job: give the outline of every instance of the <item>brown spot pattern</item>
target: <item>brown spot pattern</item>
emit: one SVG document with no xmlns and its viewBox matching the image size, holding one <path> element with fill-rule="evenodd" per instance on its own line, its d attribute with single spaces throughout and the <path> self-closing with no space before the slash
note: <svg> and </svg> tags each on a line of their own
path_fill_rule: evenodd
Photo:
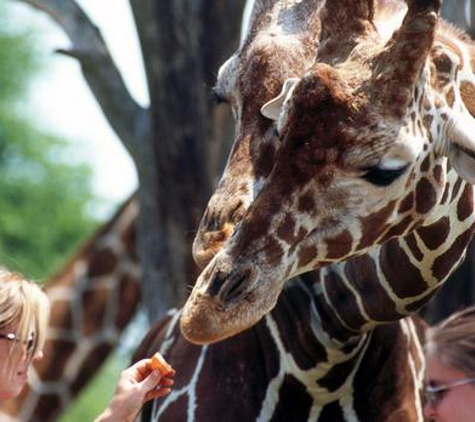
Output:
<svg viewBox="0 0 475 422">
<path fill-rule="evenodd" d="M 389 228 L 389 230 L 385 233 L 384 238 L 384 240 L 387 240 L 395 236 L 399 236 L 405 233 L 409 228 L 413 222 L 413 217 L 409 215 L 405 217 L 398 223 Z"/>
<path fill-rule="evenodd" d="M 267 264 L 272 267 L 280 263 L 281 259 L 283 255 L 284 251 L 277 240 L 270 236 L 266 240 L 265 257 Z"/>
<path fill-rule="evenodd" d="M 427 288 L 427 284 L 421 275 L 420 270 L 411 263 L 405 251 L 400 246 L 397 240 L 389 240 L 381 250 L 380 257 L 380 265 L 384 275 L 392 287 L 395 294 L 400 298 L 416 296 L 425 292 Z M 403 279 L 400 275 L 404 275 Z"/>
<path fill-rule="evenodd" d="M 399 213 L 404 213 L 411 210 L 413 208 L 414 204 L 414 194 L 413 192 L 409 192 L 403 199 L 400 204 L 399 209 Z"/>
<path fill-rule="evenodd" d="M 53 328 L 72 329 L 72 315 L 71 302 L 64 300 L 54 300 L 51 304 L 51 314 L 49 322 L 49 327 Z"/>
<path fill-rule="evenodd" d="M 278 237 L 286 242 L 290 245 L 292 245 L 294 241 L 295 222 L 295 218 L 291 214 L 287 213 L 277 229 L 276 233 Z"/>
<path fill-rule="evenodd" d="M 429 250 L 434 250 L 441 246 L 445 242 L 450 231 L 450 220 L 448 216 L 443 217 L 435 223 L 424 227 L 420 227 L 417 231 L 421 239 Z"/>
<path fill-rule="evenodd" d="M 83 293 L 81 300 L 83 311 L 83 336 L 89 336 L 102 329 L 103 320 L 107 306 L 108 301 L 110 297 L 109 289 L 101 288 L 99 289 L 88 290 Z"/>
<path fill-rule="evenodd" d="M 456 198 L 458 194 L 463 182 L 461 178 L 459 177 L 455 183 L 452 191 L 451 200 L 452 201 Z"/>
<path fill-rule="evenodd" d="M 315 258 L 317 254 L 317 250 L 316 246 L 312 245 L 308 246 L 304 246 L 299 250 L 298 255 L 298 266 L 299 268 L 304 267 L 308 264 Z"/>
<path fill-rule="evenodd" d="M 117 263 L 117 258 L 115 253 L 111 249 L 107 248 L 108 249 L 99 250 L 95 251 L 92 255 L 88 270 L 88 276 L 93 277 L 101 276 L 106 275 L 111 273 L 115 270 Z"/>
<path fill-rule="evenodd" d="M 431 156 L 429 155 L 427 155 L 424 159 L 420 167 L 421 172 L 426 173 L 429 169 L 431 165 Z"/>
<path fill-rule="evenodd" d="M 447 93 L 446 96 L 446 100 L 449 106 L 449 107 L 453 107 L 454 102 L 455 100 L 455 96 L 453 87 L 451 87 Z"/>
<path fill-rule="evenodd" d="M 444 189 L 444 190 L 440 203 L 442 205 L 446 203 L 449 197 L 450 187 L 450 186 L 451 185 L 447 184 Z"/>
<path fill-rule="evenodd" d="M 416 211 L 420 214 L 427 214 L 436 203 L 436 192 L 432 185 L 427 178 L 423 177 L 418 183 L 416 187 Z"/>
<path fill-rule="evenodd" d="M 58 373 L 63 374 L 72 354 L 77 350 L 76 342 L 58 339 L 53 341 L 49 340 L 45 343 L 44 352 L 45 357 L 41 360 L 35 363 L 35 366 L 43 382 L 53 381 L 57 381 L 58 377 Z M 56 348 L 61 350 L 61 353 L 55 353 L 54 351 Z M 51 361 L 51 356 L 54 356 L 54 365 Z"/>
<path fill-rule="evenodd" d="M 432 267 L 433 274 L 438 280 L 442 280 L 449 275 L 454 268 L 454 266 L 458 263 L 463 252 L 466 248 L 473 234 L 473 226 L 457 238 L 446 252 L 439 256 L 434 262 L 433 269 Z"/>
<path fill-rule="evenodd" d="M 124 275 L 120 281 L 119 288 L 120 307 L 117 310 L 117 314 L 115 320 L 115 327 L 121 329 L 127 325 L 137 308 L 141 296 L 141 292 L 137 280 L 130 275 Z"/>
<path fill-rule="evenodd" d="M 433 120 L 433 116 L 429 115 L 425 115 L 423 118 L 423 123 L 427 130 L 430 130 L 431 125 Z"/>
<path fill-rule="evenodd" d="M 310 193 L 306 193 L 299 198 L 298 203 L 298 210 L 300 213 L 304 213 L 311 214 L 315 211 L 316 206 L 315 201 L 313 197 Z"/>
<path fill-rule="evenodd" d="M 357 249 L 362 249 L 369 246 L 373 245 L 379 237 L 384 229 L 383 225 L 387 220 L 393 211 L 396 205 L 396 201 L 391 201 L 381 209 L 361 220 L 362 232 L 363 233 Z"/>
<path fill-rule="evenodd" d="M 353 242 L 353 238 L 349 231 L 345 230 L 336 236 L 332 238 L 326 240 L 327 246 L 327 252 L 326 259 L 334 259 L 344 257 L 350 253 Z"/>
<path fill-rule="evenodd" d="M 467 218 L 472 215 L 473 211 L 473 186 L 467 183 L 465 186 L 464 191 L 457 205 L 457 216 L 459 221 L 463 221 Z"/>
<path fill-rule="evenodd" d="M 416 260 L 421 261 L 423 257 L 423 255 L 418 246 L 416 240 L 415 236 L 410 236 L 405 239 L 408 247 L 410 251 Z"/>
<path fill-rule="evenodd" d="M 93 373 L 94 375 L 97 370 L 97 362 L 103 362 L 110 353 L 112 349 L 112 345 L 108 339 L 107 342 L 100 344 L 90 351 L 89 357 L 88 359 L 84 359 L 82 364 L 78 370 L 78 375 L 71 384 L 71 392 L 75 395 L 82 389 L 91 378 Z"/>
<path fill-rule="evenodd" d="M 475 116 L 475 89 L 474 85 L 466 81 L 463 81 L 460 86 L 460 90 L 462 99 L 466 107 L 472 116 Z"/>
</svg>

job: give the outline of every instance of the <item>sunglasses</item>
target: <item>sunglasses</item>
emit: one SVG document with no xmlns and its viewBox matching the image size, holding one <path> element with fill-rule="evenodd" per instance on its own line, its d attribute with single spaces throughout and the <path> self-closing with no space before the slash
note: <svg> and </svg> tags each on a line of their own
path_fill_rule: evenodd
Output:
<svg viewBox="0 0 475 422">
<path fill-rule="evenodd" d="M 16 334 L 12 333 L 4 334 L 0 333 L 0 339 L 4 339 L 13 342 L 20 342 L 26 345 L 26 349 L 29 354 L 33 349 L 34 345 L 34 337 L 33 335 L 26 341 L 19 338 Z"/>
<path fill-rule="evenodd" d="M 444 397 L 445 393 L 451 389 L 468 384 L 475 383 L 475 378 L 469 378 L 465 379 L 462 379 L 449 384 L 433 386 L 430 385 L 426 386 L 424 391 L 426 403 L 434 406 L 440 403 Z"/>
</svg>

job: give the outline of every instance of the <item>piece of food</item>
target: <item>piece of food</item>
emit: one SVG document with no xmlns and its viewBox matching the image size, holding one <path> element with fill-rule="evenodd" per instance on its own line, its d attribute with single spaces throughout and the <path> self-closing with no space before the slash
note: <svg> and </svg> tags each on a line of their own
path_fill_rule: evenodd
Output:
<svg viewBox="0 0 475 422">
<path fill-rule="evenodd" d="M 163 376 L 167 376 L 169 374 L 173 371 L 173 369 L 165 360 L 162 355 L 158 352 L 152 356 L 150 365 L 152 369 L 156 369 L 160 371 Z"/>
</svg>

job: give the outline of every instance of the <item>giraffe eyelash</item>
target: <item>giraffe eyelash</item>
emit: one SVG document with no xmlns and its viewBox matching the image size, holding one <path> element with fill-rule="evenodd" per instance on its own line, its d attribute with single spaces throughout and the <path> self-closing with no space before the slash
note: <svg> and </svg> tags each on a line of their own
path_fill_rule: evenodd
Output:
<svg viewBox="0 0 475 422">
<path fill-rule="evenodd" d="M 408 167 L 408 165 L 399 168 L 393 169 L 386 169 L 376 166 L 365 169 L 365 173 L 361 177 L 368 182 L 374 185 L 382 187 L 388 186 L 401 176 L 405 172 Z"/>
</svg>

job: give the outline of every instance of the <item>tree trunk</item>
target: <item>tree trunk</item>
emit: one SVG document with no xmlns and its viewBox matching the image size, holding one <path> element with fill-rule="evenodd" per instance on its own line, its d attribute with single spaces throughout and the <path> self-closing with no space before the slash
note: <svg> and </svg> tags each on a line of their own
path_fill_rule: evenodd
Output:
<svg viewBox="0 0 475 422">
<path fill-rule="evenodd" d="M 191 257 L 191 246 L 194 234 L 211 191 L 216 171 L 222 160 L 215 158 L 223 135 L 229 136 L 229 119 L 210 103 L 207 88 L 212 85 L 220 63 L 236 48 L 240 17 L 243 5 L 241 1 L 215 1 L 177 0 L 173 1 L 131 0 L 132 7 L 143 52 L 151 100 L 150 115 L 152 138 L 141 143 L 137 159 L 140 189 L 141 218 L 139 228 L 139 248 L 144 271 L 143 290 L 146 308 L 152 321 L 161 316 L 171 304 L 180 305 L 186 296 L 186 286 L 192 285 L 198 274 Z"/>
</svg>

